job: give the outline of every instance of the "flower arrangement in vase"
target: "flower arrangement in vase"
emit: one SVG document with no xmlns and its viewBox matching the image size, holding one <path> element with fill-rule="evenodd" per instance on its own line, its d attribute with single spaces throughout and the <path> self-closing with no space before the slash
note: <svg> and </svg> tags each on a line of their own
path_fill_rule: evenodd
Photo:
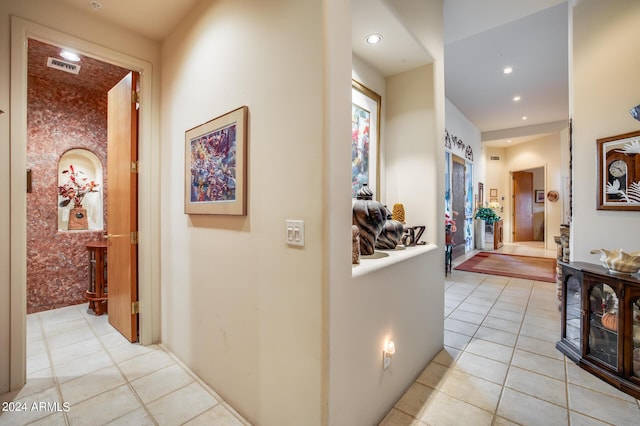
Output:
<svg viewBox="0 0 640 426">
<path fill-rule="evenodd" d="M 457 217 L 458 213 L 457 211 L 452 211 L 450 214 L 447 210 L 445 213 L 445 242 L 451 244 L 449 243 L 453 243 L 453 235 L 457 230 L 456 222 L 455 218 Z"/>
<path fill-rule="evenodd" d="M 67 207 L 73 200 L 73 206 L 70 212 L 68 230 L 88 229 L 88 221 L 86 211 L 82 205 L 83 200 L 86 194 L 90 192 L 97 192 L 96 188 L 98 184 L 86 177 L 82 176 L 85 173 L 76 169 L 70 164 L 68 169 L 62 171 L 63 174 L 67 176 L 67 182 L 58 187 L 58 193 L 63 199 L 59 204 L 60 207 Z"/>
</svg>

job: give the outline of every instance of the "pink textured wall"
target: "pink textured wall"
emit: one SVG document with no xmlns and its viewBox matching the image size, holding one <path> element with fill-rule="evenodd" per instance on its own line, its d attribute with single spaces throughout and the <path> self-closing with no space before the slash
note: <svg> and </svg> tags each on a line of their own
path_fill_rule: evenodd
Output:
<svg viewBox="0 0 640 426">
<path fill-rule="evenodd" d="M 58 231 L 57 204 L 58 162 L 62 154 L 71 148 L 83 148 L 92 151 L 102 162 L 104 176 L 106 176 L 107 138 L 107 93 L 96 92 L 90 89 L 71 85 L 52 85 L 51 81 L 29 74 L 28 85 L 28 126 L 27 163 L 32 172 L 32 192 L 27 195 L 27 312 L 32 313 L 86 302 L 84 295 L 88 280 L 88 255 L 84 244 L 102 237 L 103 231 L 80 231 L 66 232 Z M 106 202 L 106 181 L 103 188 Z"/>
</svg>

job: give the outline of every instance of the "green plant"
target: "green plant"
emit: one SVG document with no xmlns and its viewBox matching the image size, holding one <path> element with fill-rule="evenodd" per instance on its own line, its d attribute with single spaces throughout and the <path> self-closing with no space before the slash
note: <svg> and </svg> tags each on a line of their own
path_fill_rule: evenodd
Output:
<svg viewBox="0 0 640 426">
<path fill-rule="evenodd" d="M 497 215 L 493 209 L 486 207 L 480 207 L 477 211 L 474 217 L 476 219 L 480 219 L 484 220 L 488 224 L 492 224 L 502 219 Z"/>
</svg>

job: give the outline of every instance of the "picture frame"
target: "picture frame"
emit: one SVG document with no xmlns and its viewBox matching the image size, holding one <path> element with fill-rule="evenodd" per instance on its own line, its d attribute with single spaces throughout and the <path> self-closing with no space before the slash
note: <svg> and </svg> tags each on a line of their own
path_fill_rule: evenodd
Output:
<svg viewBox="0 0 640 426">
<path fill-rule="evenodd" d="M 379 199 L 379 156 L 380 138 L 381 96 L 356 80 L 352 80 L 352 198 L 356 198 L 356 194 L 360 189 L 366 183 L 373 193 L 376 199 Z"/>
<path fill-rule="evenodd" d="M 544 203 L 545 201 L 545 194 L 544 190 L 536 190 L 534 191 L 535 195 L 535 203 Z"/>
<path fill-rule="evenodd" d="M 237 215 L 247 215 L 246 201 L 247 191 L 247 134 L 248 106 L 243 106 L 190 129 L 185 132 L 185 181 L 184 214 Z"/>
<path fill-rule="evenodd" d="M 498 196 L 498 189 L 496 188 L 491 188 L 490 191 L 490 198 L 497 198 Z"/>
<path fill-rule="evenodd" d="M 635 131 L 614 136 L 596 139 L 598 172 L 597 179 L 597 210 L 640 210 L 640 131 Z"/>
<path fill-rule="evenodd" d="M 479 182 L 478 185 L 478 200 L 477 204 L 479 207 L 483 207 L 484 203 L 484 187 L 483 183 Z"/>
</svg>

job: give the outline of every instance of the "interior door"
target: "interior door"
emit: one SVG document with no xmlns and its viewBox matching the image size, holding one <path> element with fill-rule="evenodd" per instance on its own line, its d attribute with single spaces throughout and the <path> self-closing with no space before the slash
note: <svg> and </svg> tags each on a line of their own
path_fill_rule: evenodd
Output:
<svg viewBox="0 0 640 426">
<path fill-rule="evenodd" d="M 457 231 L 453 235 L 453 241 L 455 244 L 452 249 L 452 258 L 455 258 L 465 253 L 465 232 L 464 228 L 465 216 L 465 160 L 454 155 L 452 158 L 452 175 L 451 206 L 453 211 L 458 212 L 458 214 L 455 218 Z"/>
<path fill-rule="evenodd" d="M 131 72 L 108 92 L 108 128 L 107 173 L 108 193 L 107 204 L 108 312 L 109 323 L 131 342 L 138 341 L 138 316 L 132 305 L 137 301 L 137 199 L 138 117 L 136 103 L 137 73 Z"/>
<path fill-rule="evenodd" d="M 513 175 L 514 218 L 513 237 L 513 241 L 533 241 L 533 173 L 529 172 L 514 172 Z"/>
</svg>

